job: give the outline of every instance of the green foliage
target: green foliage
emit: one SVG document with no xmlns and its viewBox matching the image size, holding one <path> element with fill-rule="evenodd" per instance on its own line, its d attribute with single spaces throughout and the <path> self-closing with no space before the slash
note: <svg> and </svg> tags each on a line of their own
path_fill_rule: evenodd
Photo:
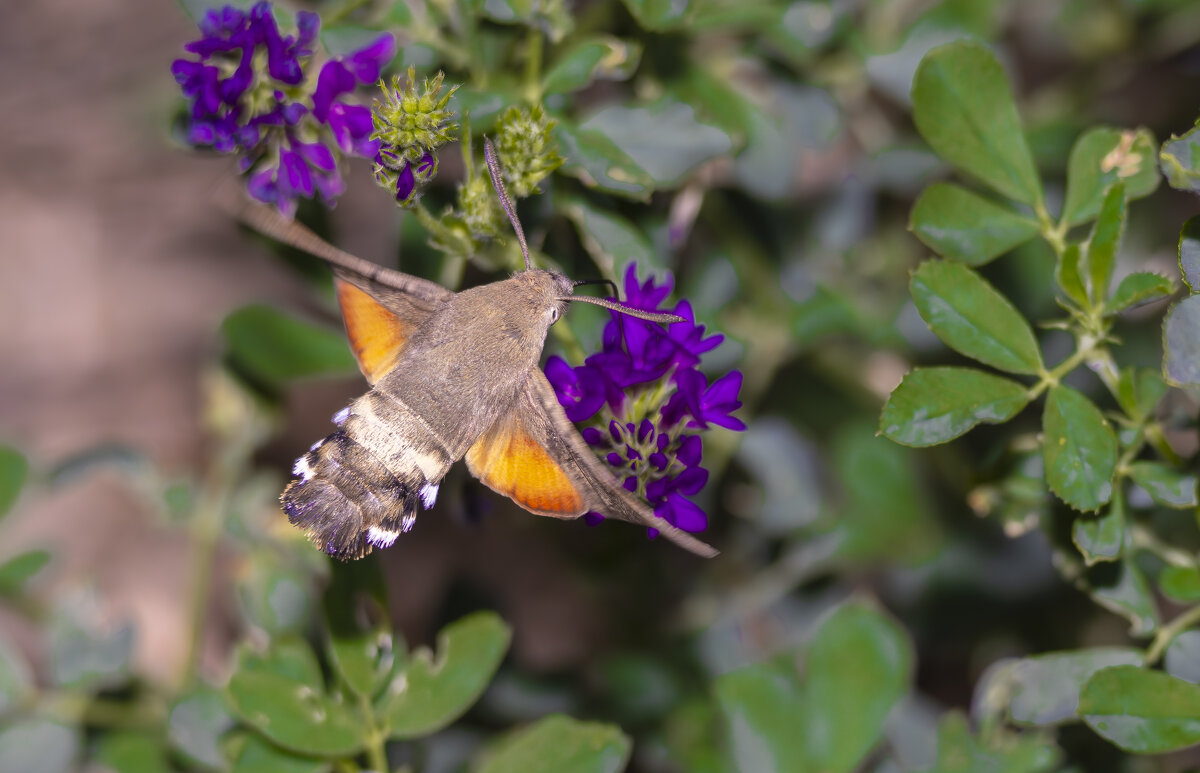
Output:
<svg viewBox="0 0 1200 773">
<path fill-rule="evenodd" d="M 551 715 L 498 741 L 472 769 L 476 773 L 618 773 L 624 769 L 630 755 L 631 742 L 617 727 L 599 723 L 582 722 L 560 715 Z"/>
<path fill-rule="evenodd" d="M 820 626 L 803 655 L 797 653 L 793 661 L 749 666 L 717 678 L 714 688 L 730 738 L 735 771 L 781 770 L 794 771 L 853 771 L 880 740 L 886 716 L 909 688 L 912 665 L 911 645 L 896 624 L 867 605 L 851 602 L 832 613 Z M 805 679 L 796 670 L 801 657 Z"/>
<path fill-rule="evenodd" d="M 504 513 L 490 494 L 450 477 L 419 533 L 363 563 L 334 565 L 289 528 L 278 504 L 286 463 L 329 426 L 313 376 L 347 377 L 346 394 L 363 388 L 325 286 L 313 289 L 312 321 L 254 302 L 221 322 L 222 360 L 200 379 L 205 440 L 168 474 L 145 451 L 110 444 L 47 460 L 62 439 L 0 445 L 0 620 L 0 771 L 155 773 L 475 773 L 981 771 L 1177 770 L 1188 762 L 1152 756 L 1200 744 L 1200 552 L 1196 417 L 1200 363 L 1200 217 L 1187 222 L 1177 238 L 1181 284 L 1160 258 L 1176 240 L 1179 191 L 1200 192 L 1200 128 L 1158 144 L 1173 128 L 1124 90 L 1152 83 L 1173 117 L 1200 109 L 1169 89 L 1196 12 L 1175 0 L 1103 4 L 1055 0 L 1031 15 L 1002 0 L 916 2 L 653 0 L 320 3 L 323 44 L 336 57 L 389 30 L 401 47 L 380 78 L 392 87 L 375 110 L 398 159 L 373 171 L 394 192 L 407 161 L 435 156 L 393 224 L 400 267 L 457 289 L 504 276 L 521 260 L 480 158 L 483 136 L 495 140 L 538 266 L 620 282 L 628 265 L 674 279 L 671 300 L 687 299 L 699 322 L 729 339 L 709 376 L 740 367 L 748 433 L 705 445 L 710 536 L 724 554 L 703 566 L 628 527 L 585 527 Z M 72 592 L 73 554 L 30 539 L 25 517 L 72 495 L 100 471 L 127 489 L 128 519 L 187 548 L 186 652 L 163 652 L 98 591 Z M 577 365 L 602 334 L 604 312 L 576 308 L 555 325 L 549 348 Z M 349 198 L 331 216 L 303 207 L 297 216 L 336 243 L 358 203 Z M 120 564 L 144 546 L 118 554 L 82 507 L 71 520 Z M 225 0 L 183 0 L 194 21 Z M 145 662 L 170 655 L 178 673 L 144 672 Z M 373 170 L 360 165 L 344 178 L 357 188 Z M 294 30 L 293 11 L 276 4 L 274 14 Z"/>
</svg>

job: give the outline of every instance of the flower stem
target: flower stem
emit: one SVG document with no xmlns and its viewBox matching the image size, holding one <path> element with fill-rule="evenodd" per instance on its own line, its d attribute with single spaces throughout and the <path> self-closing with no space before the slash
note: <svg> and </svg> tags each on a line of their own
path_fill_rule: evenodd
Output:
<svg viewBox="0 0 1200 773">
<path fill-rule="evenodd" d="M 1161 627 L 1146 651 L 1144 665 L 1151 666 L 1159 661 L 1174 638 L 1187 629 L 1200 622 L 1200 604 L 1182 613 L 1169 623 Z"/>
<path fill-rule="evenodd" d="M 525 76 L 525 97 L 530 104 L 537 104 L 541 98 L 541 75 L 543 48 L 543 38 L 541 30 L 532 24 L 528 30 L 526 49 Z"/>
<path fill-rule="evenodd" d="M 386 753 L 386 731 L 380 724 L 375 715 L 374 709 L 368 697 L 360 696 L 359 701 L 361 711 L 367 726 L 364 735 L 367 745 L 366 752 L 371 769 L 380 773 L 389 773 L 389 768 Z"/>
</svg>

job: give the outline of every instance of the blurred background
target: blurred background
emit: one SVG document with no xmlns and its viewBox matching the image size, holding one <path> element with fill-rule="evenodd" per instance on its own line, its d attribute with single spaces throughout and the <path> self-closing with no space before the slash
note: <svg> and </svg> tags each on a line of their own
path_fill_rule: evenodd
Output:
<svg viewBox="0 0 1200 773">
<path fill-rule="evenodd" d="M 510 656 L 467 727 L 503 727 L 554 710 L 610 719 L 646 742 L 634 770 L 705 770 L 674 752 L 670 735 L 713 675 L 772 657 L 805 640 L 818 616 L 849 598 L 872 598 L 902 625 L 915 648 L 914 687 L 891 744 L 912 740 L 908 769 L 928 768 L 937 718 L 948 708 L 970 709 L 978 680 L 1000 659 L 1072 647 L 1129 644 L 1130 617 L 1104 610 L 1055 570 L 1057 504 L 1044 490 L 1016 491 L 1038 422 L 1035 411 L 938 448 L 915 453 L 875 436 L 879 407 L 912 365 L 960 362 L 928 331 L 908 299 L 908 272 L 930 252 L 906 230 L 910 206 L 927 183 L 950 174 L 912 128 L 908 92 L 917 63 L 931 47 L 966 35 L 990 42 L 1006 67 L 1050 200 L 1060 200 L 1070 145 L 1088 126 L 1148 127 L 1160 141 L 1190 128 L 1200 108 L 1200 6 L 1177 0 L 926 1 L 804 0 L 739 11 L 735 4 L 708 3 L 708 15 L 681 29 L 646 31 L 620 2 L 572 3 L 576 18 L 642 44 L 641 64 L 628 82 L 600 81 L 573 97 L 568 112 L 579 117 L 621 100 L 639 104 L 669 93 L 697 108 L 698 119 L 657 126 L 686 146 L 689 132 L 715 127 L 725 143 L 641 202 L 605 197 L 602 205 L 645 236 L 631 246 L 611 238 L 589 245 L 583 221 L 601 207 L 594 196 L 582 211 L 557 206 L 578 193 L 579 181 L 558 174 L 521 208 L 528 230 L 577 278 L 601 257 L 670 271 L 700 320 L 729 338 L 706 367 L 743 370 L 744 435 L 718 430 L 706 457 L 714 474 L 702 498 L 721 558 L 705 563 L 629 525 L 551 522 L 520 512 L 456 469 L 433 512 L 377 559 L 387 580 L 392 621 L 412 645 L 431 642 L 440 627 L 474 609 L 496 609 L 515 631 Z M 0 123 L 0 439 L 28 459 L 29 479 L 3 525 L 0 559 L 44 549 L 49 561 L 0 604 L 0 633 L 45 686 L 84 657 L 102 685 L 175 684 L 192 664 L 218 683 L 231 669 L 235 643 L 285 630 L 309 631 L 328 569 L 274 505 L 293 458 L 329 431 L 329 416 L 366 388 L 344 352 L 322 375 L 245 383 L 233 312 L 264 303 L 341 335 L 318 264 L 243 232 L 216 203 L 233 170 L 228 158 L 188 151 L 171 133 L 181 100 L 168 66 L 198 34 L 190 16 L 174 4 L 52 0 L 8 6 L 0 30 Z M 373 184 L 368 162 L 350 161 L 347 192 L 330 215 L 302 210 L 329 239 L 358 256 L 436 276 L 422 230 Z M 1197 210 L 1194 197 L 1165 187 L 1131 208 L 1119 265 L 1176 276 L 1178 227 Z M 1032 321 L 1055 318 L 1052 253 L 1037 240 L 987 268 L 987 275 Z M 1077 770 L 1185 770 L 1200 758 L 1182 755 L 1131 762 L 1077 725 L 1058 735 Z M 1127 363 L 1158 367 L 1163 303 L 1138 309 L 1119 327 Z M 452 145 L 427 196 L 432 211 L 449 202 L 463 169 Z M 464 75 L 420 45 L 402 39 L 401 63 L 446 67 L 451 83 Z M 717 97 L 678 83 L 698 61 L 730 91 Z M 594 347 L 604 316 L 573 308 L 572 328 Z M 1038 331 L 1049 362 L 1071 350 L 1065 333 Z M 482 33 L 500 47 L 511 29 L 491 9 Z M 222 509 L 215 534 L 192 524 L 205 507 Z M 1192 429 L 1173 439 L 1185 457 L 1196 452 Z M 464 284 L 488 281 L 498 272 L 470 266 Z M 196 577 L 212 579 L 196 619 Z M 1195 404 L 1178 394 L 1176 409 L 1195 417 Z"/>
</svg>

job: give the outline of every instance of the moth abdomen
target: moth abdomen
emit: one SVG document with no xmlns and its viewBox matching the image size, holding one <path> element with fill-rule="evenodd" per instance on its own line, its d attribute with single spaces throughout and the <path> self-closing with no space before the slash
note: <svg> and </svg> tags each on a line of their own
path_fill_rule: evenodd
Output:
<svg viewBox="0 0 1200 773">
<path fill-rule="evenodd" d="M 420 504 L 433 505 L 429 484 L 420 473 L 399 478 L 379 461 L 372 451 L 341 428 L 314 446 L 309 453 L 297 460 L 293 473 L 298 476 L 283 492 L 281 501 L 291 523 L 305 530 L 313 543 L 329 555 L 343 559 L 360 558 L 376 547 L 389 547 L 401 533 L 410 530 Z"/>
</svg>

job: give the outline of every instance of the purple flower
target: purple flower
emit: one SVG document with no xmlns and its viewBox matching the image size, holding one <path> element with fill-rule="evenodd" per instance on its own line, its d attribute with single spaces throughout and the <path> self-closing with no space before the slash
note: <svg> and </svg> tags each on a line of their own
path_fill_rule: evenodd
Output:
<svg viewBox="0 0 1200 773">
<path fill-rule="evenodd" d="M 735 430 L 743 430 L 747 427 L 741 420 L 729 415 L 742 405 L 737 399 L 742 383 L 742 374 L 736 370 L 726 374 L 709 386 L 706 377 L 697 370 L 678 371 L 674 379 L 678 390 L 662 409 L 663 420 L 669 425 L 674 425 L 690 414 L 689 427 L 707 428 L 709 423 Z"/>
<path fill-rule="evenodd" d="M 209 10 L 198 24 L 203 37 L 184 46 L 197 60 L 177 59 L 171 69 L 191 107 L 185 135 L 191 144 L 238 155 L 238 168 L 247 175 L 247 190 L 256 198 L 275 205 L 286 216 L 294 214 L 298 198 L 320 197 L 330 207 L 346 188 L 339 172 L 337 151 L 373 157 L 378 147 L 369 138 L 372 129 L 369 109 L 340 99 L 358 84 L 373 82 L 396 49 L 391 34 L 383 34 L 362 49 L 325 62 L 314 89 L 307 74 L 316 52 L 320 20 L 316 13 L 297 12 L 295 35 L 282 35 L 268 2 L 258 2 L 247 13 L 231 6 Z"/>
<path fill-rule="evenodd" d="M 553 356 L 547 360 L 545 371 L 569 419 L 574 422 L 585 421 L 593 416 L 604 403 L 604 392 L 597 372 L 592 368 L 585 366 L 574 370 L 561 357 Z"/>
<path fill-rule="evenodd" d="M 707 515 L 691 498 L 700 493 L 710 475 L 703 465 L 702 433 L 714 425 L 736 430 L 746 429 L 743 422 L 730 414 L 742 404 L 738 400 L 743 375 L 735 370 L 710 383 L 698 369 L 702 355 L 722 343 L 723 335 L 705 335 L 705 326 L 696 324 L 691 304 L 681 300 L 671 310 L 686 320 L 665 327 L 614 312 L 603 332 L 601 350 L 587 357 L 584 365 L 572 368 L 559 357 L 550 357 L 544 370 L 570 420 L 589 423 L 580 432 L 629 491 L 644 498 L 658 516 L 686 531 L 701 531 L 707 527 Z M 660 284 L 652 278 L 639 283 L 635 266 L 629 266 L 624 279 L 627 305 L 650 311 L 660 311 L 672 288 L 670 277 Z M 592 525 L 603 519 L 599 513 L 587 513 L 585 520 Z"/>
<path fill-rule="evenodd" d="M 339 147 L 345 152 L 372 158 L 379 152 L 379 141 L 369 138 L 374 129 L 370 108 L 339 101 L 339 97 L 354 90 L 359 85 L 369 85 L 376 82 L 384 65 L 394 57 L 396 50 L 395 40 L 391 34 L 383 34 L 366 46 L 345 56 L 330 60 L 321 68 L 313 98 L 313 115 L 317 120 L 328 124 Z"/>
</svg>

